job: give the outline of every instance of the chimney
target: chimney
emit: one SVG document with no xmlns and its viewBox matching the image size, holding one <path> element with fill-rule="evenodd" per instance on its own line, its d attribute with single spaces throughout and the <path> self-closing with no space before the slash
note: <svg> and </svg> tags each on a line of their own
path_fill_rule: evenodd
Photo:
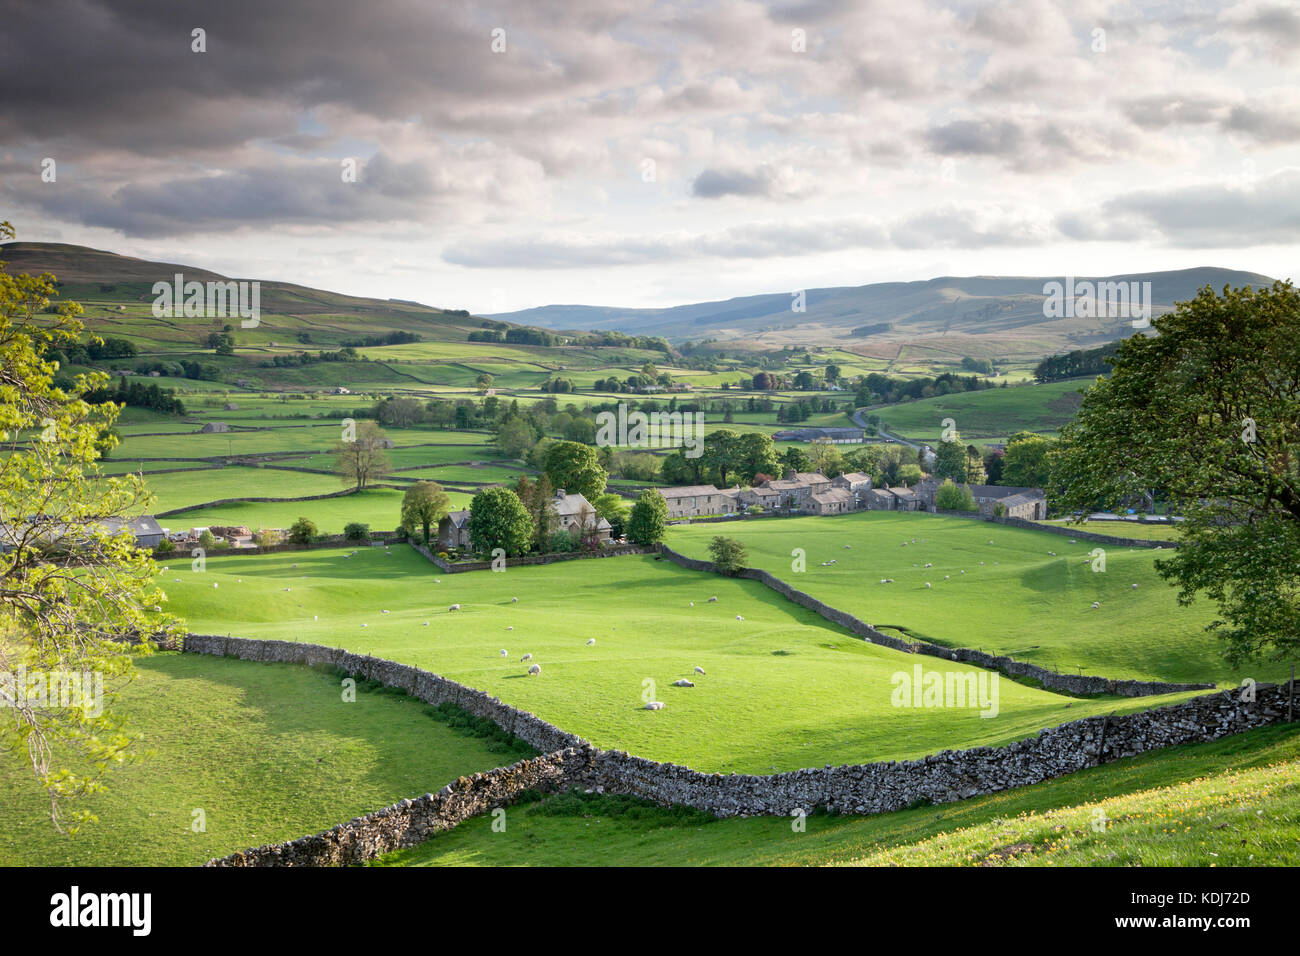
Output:
<svg viewBox="0 0 1300 956">
<path fill-rule="evenodd" d="M 561 488 L 556 490 L 555 495 L 556 499 L 558 500 L 565 499 L 566 495 L 565 489 Z"/>
</svg>

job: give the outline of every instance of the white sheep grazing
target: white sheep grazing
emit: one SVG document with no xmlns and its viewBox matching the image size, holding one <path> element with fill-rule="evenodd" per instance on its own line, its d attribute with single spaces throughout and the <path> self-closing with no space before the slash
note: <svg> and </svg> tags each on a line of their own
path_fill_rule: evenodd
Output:
<svg viewBox="0 0 1300 956">
<path fill-rule="evenodd" d="M 719 600 L 716 596 L 712 596 L 708 599 L 708 603 L 715 603 Z"/>
<path fill-rule="evenodd" d="M 390 612 L 389 610 L 385 609 L 381 610 L 382 615 L 383 614 L 389 614 Z"/>
<path fill-rule="evenodd" d="M 925 582 L 925 588 L 929 589 L 932 586 L 930 582 Z"/>
<path fill-rule="evenodd" d="M 844 549 L 850 549 L 852 545 L 846 544 L 844 545 Z"/>
<path fill-rule="evenodd" d="M 886 582 L 884 583 L 895 583 L 894 579 L 886 579 Z"/>
<path fill-rule="evenodd" d="M 880 582 L 882 585 L 886 583 L 887 583 L 887 579 L 883 579 L 883 577 L 880 581 Z"/>
<path fill-rule="evenodd" d="M 174 581 L 174 583 L 181 583 L 181 579 L 173 579 Z"/>
<path fill-rule="evenodd" d="M 499 652 L 499 656 L 503 657 L 507 656 L 507 650 L 502 648 Z"/>
<path fill-rule="evenodd" d="M 361 626 L 363 628 L 367 628 L 368 626 L 368 624 L 366 623 L 362 623 Z"/>
<path fill-rule="evenodd" d="M 673 682 L 673 686 L 684 687 L 694 687 L 695 685 L 693 682 L 686 679 L 680 679 Z"/>
<path fill-rule="evenodd" d="M 1093 610 L 1094 609 L 1098 609 L 1100 606 L 1099 602 L 1093 602 L 1091 606 Z"/>
<path fill-rule="evenodd" d="M 291 567 L 296 569 L 298 565 L 296 564 L 298 563 L 295 563 L 291 565 Z"/>
<path fill-rule="evenodd" d="M 526 662 L 532 659 L 533 655 L 531 653 L 527 653 L 521 658 L 521 662 Z"/>
<path fill-rule="evenodd" d="M 1134 583 L 1131 585 L 1132 589 L 1136 589 L 1138 588 L 1138 584 L 1136 583 Z"/>
<path fill-rule="evenodd" d="M 461 605 L 457 603 L 458 604 L 453 604 L 449 606 L 449 611 L 461 611 Z"/>
<path fill-rule="evenodd" d="M 292 589 L 290 587 L 286 587 L 283 589 L 287 592 L 288 592 Z"/>
<path fill-rule="evenodd" d="M 694 667 L 694 673 L 697 673 L 703 675 L 706 673 L 703 668 L 698 665 Z"/>
<path fill-rule="evenodd" d="M 594 638 L 593 638 L 586 640 L 586 646 L 593 646 L 596 642 Z"/>
<path fill-rule="evenodd" d="M 423 621 L 423 626 L 429 626 L 430 622 L 429 621 L 425 621 L 424 623 Z"/>
<path fill-rule="evenodd" d="M 313 618 L 314 621 L 318 620 L 318 615 L 314 615 Z"/>
<path fill-rule="evenodd" d="M 736 618 L 739 622 L 744 620 L 743 616 L 737 614 Z"/>
<path fill-rule="evenodd" d="M 653 701 L 645 704 L 644 710 L 659 710 L 664 709 L 665 705 L 661 702 Z"/>
<path fill-rule="evenodd" d="M 540 675 L 541 671 L 540 665 L 536 664 L 532 664 L 528 669 L 528 674 L 532 676 Z"/>
<path fill-rule="evenodd" d="M 507 626 L 507 631 L 513 631 L 513 626 Z"/>
<path fill-rule="evenodd" d="M 213 588 L 217 588 L 218 587 L 218 583 L 216 582 L 213 583 Z"/>
<path fill-rule="evenodd" d="M 950 578 L 950 576 L 949 575 L 945 575 L 944 578 L 944 580 L 949 580 Z"/>
<path fill-rule="evenodd" d="M 440 579 L 436 578 L 435 577 L 435 582 L 436 584 L 440 584 Z"/>
<path fill-rule="evenodd" d="M 928 569 L 932 567 L 932 563 L 927 563 L 923 566 Z"/>
<path fill-rule="evenodd" d="M 518 602 L 518 598 L 516 597 L 512 597 L 512 603 L 516 603 Z"/>
<path fill-rule="evenodd" d="M 688 603 L 690 607 L 694 607 L 694 602 L 692 601 Z"/>
<path fill-rule="evenodd" d="M 965 573 L 964 569 L 959 571 L 960 574 L 964 575 Z"/>
</svg>

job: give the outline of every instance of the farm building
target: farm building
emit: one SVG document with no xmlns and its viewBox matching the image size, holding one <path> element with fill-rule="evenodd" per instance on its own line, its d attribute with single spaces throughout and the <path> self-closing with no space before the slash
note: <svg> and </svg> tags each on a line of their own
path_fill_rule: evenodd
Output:
<svg viewBox="0 0 1300 956">
<path fill-rule="evenodd" d="M 469 536 L 469 519 L 471 514 L 469 510 L 452 511 L 441 519 L 438 526 L 437 543 L 440 550 L 463 549 L 470 547 Z"/>
<path fill-rule="evenodd" d="M 721 490 L 713 485 L 682 486 L 658 489 L 667 503 L 669 519 L 706 515 L 712 515 L 729 513 L 735 510 L 738 503 L 739 487 L 732 490 Z"/>
<path fill-rule="evenodd" d="M 806 510 L 811 513 L 819 515 L 842 514 L 856 509 L 856 501 L 853 493 L 843 488 L 832 488 L 824 492 L 811 494 Z"/>
<path fill-rule="evenodd" d="M 203 425 L 199 432 L 206 434 L 217 433 L 225 433 L 230 431 L 229 427 L 226 423 L 220 422 L 210 422 Z"/>
<path fill-rule="evenodd" d="M 567 493 L 563 488 L 555 492 L 554 508 L 560 530 L 573 531 L 576 527 L 583 535 L 594 534 L 596 539 L 603 545 L 610 540 L 611 525 L 607 520 L 598 516 L 589 501 L 580 493 Z"/>
<path fill-rule="evenodd" d="M 871 489 L 873 484 L 871 476 L 863 472 L 844 473 L 831 480 L 832 488 L 840 488 L 851 492 L 856 495 L 862 494 Z"/>
<path fill-rule="evenodd" d="M 846 427 L 804 427 L 777 431 L 772 435 L 773 441 L 790 441 L 805 442 L 824 441 L 837 444 L 844 443 L 862 443 L 864 435 L 864 430 L 860 428 Z"/>
</svg>

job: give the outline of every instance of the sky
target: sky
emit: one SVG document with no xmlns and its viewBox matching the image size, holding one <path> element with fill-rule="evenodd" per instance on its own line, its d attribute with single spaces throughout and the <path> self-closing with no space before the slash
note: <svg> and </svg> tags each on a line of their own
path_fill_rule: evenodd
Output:
<svg viewBox="0 0 1300 956">
<path fill-rule="evenodd" d="M 69 242 L 250 277 L 491 314 L 552 303 L 652 307 L 752 294 L 952 275 L 1100 275 L 1214 265 L 1297 279 L 1300 186 L 1300 4 L 1262 1 L 1161 3 L 1054 0 L 936 3 L 928 0 L 660 3 L 649 0 L 487 0 L 224 0 L 218 5 L 175 0 L 0 0 L 0 218 L 14 222 L 20 240 Z"/>
</svg>

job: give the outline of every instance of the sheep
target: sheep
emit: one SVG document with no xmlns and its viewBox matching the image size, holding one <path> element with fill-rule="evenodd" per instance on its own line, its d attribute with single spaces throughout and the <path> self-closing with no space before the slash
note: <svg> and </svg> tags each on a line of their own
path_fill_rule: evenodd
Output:
<svg viewBox="0 0 1300 956">
<path fill-rule="evenodd" d="M 688 603 L 690 607 L 694 607 L 695 606 L 693 601 L 692 601 Z"/>
<path fill-rule="evenodd" d="M 708 599 L 708 603 L 715 603 L 719 600 L 716 596 L 712 596 Z"/>
<path fill-rule="evenodd" d="M 686 679 L 680 679 L 673 682 L 673 686 L 682 687 L 694 687 L 695 685 L 693 682 Z"/>
<path fill-rule="evenodd" d="M 298 567 L 297 563 L 294 563 L 290 566 L 295 569 Z"/>
<path fill-rule="evenodd" d="M 313 618 L 314 622 L 318 620 L 318 615 L 314 615 Z"/>
<path fill-rule="evenodd" d="M 932 563 L 927 563 L 923 566 L 927 569 L 932 568 Z"/>
<path fill-rule="evenodd" d="M 533 676 L 540 675 L 541 671 L 540 665 L 536 664 L 532 664 L 528 669 L 528 675 Z"/>
<path fill-rule="evenodd" d="M 284 591 L 288 592 L 292 589 L 290 587 L 286 587 L 285 586 Z"/>
<path fill-rule="evenodd" d="M 512 597 L 512 603 L 518 603 L 518 598 L 516 597 Z"/>
<path fill-rule="evenodd" d="M 214 589 L 218 587 L 218 583 L 214 581 L 213 586 Z"/>
<path fill-rule="evenodd" d="M 429 626 L 430 622 L 429 621 L 425 621 L 424 623 L 423 621 L 423 626 Z"/>
<path fill-rule="evenodd" d="M 850 549 L 852 545 L 846 544 L 842 547 L 844 547 L 844 549 Z"/>
<path fill-rule="evenodd" d="M 458 602 L 457 604 L 453 604 L 448 607 L 449 612 L 456 611 L 461 611 L 461 606 Z"/>
<path fill-rule="evenodd" d="M 533 656 L 531 653 L 527 653 L 521 658 L 521 662 L 526 662 L 532 660 Z"/>
<path fill-rule="evenodd" d="M 596 642 L 594 638 L 593 638 L 586 640 L 586 646 L 591 646 L 595 645 Z"/>
<path fill-rule="evenodd" d="M 1138 584 L 1134 582 L 1131 586 L 1132 589 L 1136 589 L 1138 588 Z"/>
<path fill-rule="evenodd" d="M 513 626 L 507 626 L 507 631 L 513 631 Z"/>
<path fill-rule="evenodd" d="M 440 584 L 440 579 L 436 578 L 435 577 L 435 582 L 436 584 Z"/>
<path fill-rule="evenodd" d="M 1092 603 L 1091 608 L 1093 609 L 1097 609 L 1100 607 L 1100 603 L 1096 601 Z"/>
<path fill-rule="evenodd" d="M 965 573 L 964 569 L 959 571 L 960 574 L 964 575 Z"/>
<path fill-rule="evenodd" d="M 743 616 L 737 614 L 736 619 L 739 621 L 744 621 L 744 620 Z"/>
<path fill-rule="evenodd" d="M 932 586 L 930 582 L 925 582 L 925 588 L 930 589 Z"/>
<path fill-rule="evenodd" d="M 504 657 L 508 656 L 508 653 L 506 649 L 501 649 L 499 652 L 499 656 Z"/>
<path fill-rule="evenodd" d="M 237 579 L 237 583 L 242 583 L 242 579 Z"/>
<path fill-rule="evenodd" d="M 365 623 L 360 624 L 361 628 L 367 628 L 369 624 Z"/>
<path fill-rule="evenodd" d="M 706 673 L 703 668 L 698 665 L 694 667 L 694 673 L 697 673 L 703 675 Z"/>
<path fill-rule="evenodd" d="M 653 701 L 646 703 L 644 709 L 649 710 L 659 710 L 664 709 L 665 706 L 662 702 Z"/>
<path fill-rule="evenodd" d="M 949 580 L 950 578 L 950 576 L 949 575 L 945 575 L 944 578 L 944 580 Z"/>
<path fill-rule="evenodd" d="M 390 611 L 386 609 L 382 609 L 381 612 L 383 614 L 388 614 L 391 612 Z"/>
<path fill-rule="evenodd" d="M 174 581 L 174 583 L 181 583 L 181 579 L 173 579 Z"/>
<path fill-rule="evenodd" d="M 1056 556 L 1057 556 L 1055 552 L 1053 551 L 1049 551 L 1048 554 L 1055 557 Z"/>
<path fill-rule="evenodd" d="M 895 583 L 894 579 L 887 579 L 886 578 L 885 583 Z"/>
</svg>

